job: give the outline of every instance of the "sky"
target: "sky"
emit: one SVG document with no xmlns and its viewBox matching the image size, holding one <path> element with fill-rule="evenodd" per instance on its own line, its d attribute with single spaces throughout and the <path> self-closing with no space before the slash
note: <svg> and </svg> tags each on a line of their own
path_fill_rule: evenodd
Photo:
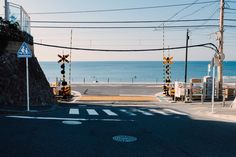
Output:
<svg viewBox="0 0 236 157">
<path fill-rule="evenodd" d="M 23 7 L 29 14 L 32 21 L 132 21 L 161 20 L 206 19 L 219 19 L 219 14 L 220 0 L 213 2 L 214 0 L 134 0 L 44 0 L 9 0 L 9 2 L 17 4 Z M 185 46 L 186 42 L 186 32 L 188 27 L 182 28 L 165 28 L 163 34 L 163 28 L 137 29 L 84 29 L 72 28 L 72 47 L 104 49 L 138 49 L 163 48 L 163 35 L 164 33 L 164 47 L 168 47 Z M 147 52 L 96 52 L 72 50 L 72 61 L 158 61 L 162 60 L 163 51 Z M 71 28 L 31 28 L 31 32 L 35 42 L 65 46 L 70 46 L 70 38 Z M 189 45 L 208 43 L 218 44 L 216 33 L 219 29 L 216 27 L 208 28 L 189 28 L 189 37 L 190 35 Z M 236 27 L 232 28 L 226 27 L 224 33 L 224 52 L 227 60 L 236 60 Z M 45 47 L 34 45 L 35 54 L 39 61 L 58 61 L 57 54 L 68 54 L 70 50 Z M 192 5 L 184 6 L 160 8 L 154 8 L 134 10 L 127 10 L 107 12 L 94 12 L 65 14 L 32 14 L 35 13 L 60 12 L 99 10 L 145 7 L 159 6 L 177 4 L 183 4 L 186 3 L 192 3 Z M 197 61 L 203 60 L 210 61 L 214 54 L 213 50 L 206 48 L 201 47 L 188 49 L 189 55 L 187 59 Z M 163 26 L 163 23 L 124 24 L 50 24 L 36 23 L 32 22 L 31 26 L 121 26 Z M 219 21 L 201 21 L 197 22 L 184 22 L 180 23 L 174 22 L 172 23 L 168 22 L 164 23 L 165 26 L 172 26 L 181 25 L 185 26 L 192 25 L 218 25 Z M 235 19 L 236 13 L 236 1 L 228 0 L 226 4 L 226 8 L 232 8 L 225 10 L 225 19 Z M 185 49 L 175 50 L 165 51 L 164 54 L 173 56 L 175 61 L 180 61 L 185 59 Z M 0 0 L 0 16 L 4 16 L 4 0 Z M 231 22 L 225 21 L 226 25 L 236 25 L 236 21 Z M 201 2 L 210 2 L 206 4 L 194 4 Z"/>
</svg>

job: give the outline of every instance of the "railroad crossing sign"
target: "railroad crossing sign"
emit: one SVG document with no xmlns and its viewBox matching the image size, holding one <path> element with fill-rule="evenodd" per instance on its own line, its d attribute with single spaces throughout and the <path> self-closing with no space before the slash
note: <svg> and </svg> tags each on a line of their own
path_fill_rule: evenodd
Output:
<svg viewBox="0 0 236 157">
<path fill-rule="evenodd" d="M 173 64 L 173 61 L 170 61 L 173 59 L 173 55 L 172 57 L 165 57 L 164 55 L 163 59 L 163 61 L 164 59 L 163 64 Z"/>
<path fill-rule="evenodd" d="M 20 58 L 31 58 L 32 57 L 32 53 L 28 45 L 26 44 L 28 43 L 23 42 L 20 48 L 17 53 L 17 57 Z"/>
<path fill-rule="evenodd" d="M 58 57 L 61 59 L 57 62 L 59 63 L 64 62 L 70 63 L 69 62 L 67 59 L 69 57 L 68 53 L 67 55 L 62 55 L 62 56 L 58 54 Z"/>
</svg>

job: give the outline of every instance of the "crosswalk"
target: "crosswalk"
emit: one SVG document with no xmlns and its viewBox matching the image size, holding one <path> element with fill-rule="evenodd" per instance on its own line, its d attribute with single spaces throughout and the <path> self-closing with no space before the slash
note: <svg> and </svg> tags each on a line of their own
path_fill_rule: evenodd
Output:
<svg viewBox="0 0 236 157">
<path fill-rule="evenodd" d="M 136 116 L 140 115 L 149 116 L 162 115 L 166 116 L 177 115 L 186 116 L 189 114 L 175 110 L 167 108 L 161 109 L 163 108 L 159 108 L 141 109 L 132 108 L 130 109 L 105 109 L 99 108 L 101 109 L 95 108 L 97 109 L 87 108 L 70 108 L 69 111 L 69 115 L 81 115 L 82 113 L 85 114 L 92 116 L 97 116 L 101 115 L 112 116 L 114 117 L 124 115 L 124 114 L 128 116 Z"/>
</svg>

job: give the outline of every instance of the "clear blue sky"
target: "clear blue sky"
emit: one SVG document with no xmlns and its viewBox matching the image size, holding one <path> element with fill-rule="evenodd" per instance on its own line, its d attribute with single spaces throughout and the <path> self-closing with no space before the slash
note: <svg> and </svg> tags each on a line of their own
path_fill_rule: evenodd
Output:
<svg viewBox="0 0 236 157">
<path fill-rule="evenodd" d="M 49 20 L 72 21 L 113 21 L 136 20 L 166 20 L 178 13 L 172 20 L 187 19 L 214 19 L 219 18 L 219 2 L 209 4 L 193 5 L 185 9 L 185 6 L 139 10 L 112 12 L 83 13 L 77 14 L 35 15 L 31 14 L 31 20 Z M 132 49 L 155 48 L 162 48 L 163 40 L 163 34 L 162 29 L 114 29 L 110 30 L 92 29 L 73 29 L 73 47 L 95 48 L 112 49 Z M 9 1 L 23 6 L 27 12 L 31 13 L 38 12 L 57 12 L 72 11 L 95 10 L 125 8 L 144 7 L 164 5 L 198 2 L 205 2 L 210 0 L 137 0 L 60 0 L 42 0 L 38 1 L 34 0 L 9 0 Z M 87 52 L 73 51 L 72 59 L 81 61 L 96 60 L 102 61 L 103 60 L 153 60 L 162 60 L 162 52 L 117 53 Z M 39 42 L 66 46 L 70 46 L 70 33 L 71 29 L 40 29 L 32 28 L 32 32 L 35 42 Z M 208 28 L 202 29 L 190 28 L 190 38 L 189 45 L 206 43 L 211 42 L 217 45 L 216 36 L 215 34 L 219 28 Z M 184 46 L 186 41 L 186 28 L 178 29 L 165 29 L 165 47 Z M 236 37 L 236 28 L 225 28 L 225 39 L 224 52 L 226 55 L 226 60 L 236 60 L 236 47 L 235 43 Z M 63 49 L 59 49 L 37 46 L 35 46 L 35 53 L 40 61 L 54 61 L 58 59 L 56 55 L 62 53 Z M 189 60 L 210 60 L 213 55 L 213 51 L 205 48 L 189 49 Z M 162 23 L 147 23 L 145 24 L 101 24 L 97 25 L 93 24 L 52 24 L 55 26 L 140 26 L 160 26 Z M 174 60 L 184 60 L 185 54 L 185 50 L 172 50 L 169 53 L 174 56 Z M 206 24 L 218 24 L 218 21 L 211 22 L 171 23 L 166 23 L 166 25 L 182 25 L 195 24 L 199 25 Z M 225 18 L 230 19 L 234 19 L 236 15 L 236 10 L 226 10 Z M 228 2 L 226 7 L 236 8 L 236 3 Z M 1 0 L 1 7 L 0 14 L 3 16 L 4 5 L 3 0 Z M 224 22 L 227 24 L 236 25 L 236 22 Z M 43 25 L 39 23 L 32 23 L 32 25 Z M 68 49 L 63 52 L 69 53 Z"/>
</svg>

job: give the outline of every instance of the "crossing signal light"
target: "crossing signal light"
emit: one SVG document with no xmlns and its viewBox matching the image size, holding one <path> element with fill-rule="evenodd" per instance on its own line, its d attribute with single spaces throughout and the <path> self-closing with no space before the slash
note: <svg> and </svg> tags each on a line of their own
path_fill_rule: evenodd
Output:
<svg viewBox="0 0 236 157">
<path fill-rule="evenodd" d="M 67 86 L 67 83 L 64 79 L 62 82 L 62 86 Z"/>
<path fill-rule="evenodd" d="M 170 66 L 168 65 L 166 65 L 166 74 L 169 75 L 170 73 Z"/>
<path fill-rule="evenodd" d="M 61 66 L 62 70 L 61 69 L 61 74 L 63 74 L 64 76 L 65 72 L 65 65 L 64 62 Z"/>
</svg>

